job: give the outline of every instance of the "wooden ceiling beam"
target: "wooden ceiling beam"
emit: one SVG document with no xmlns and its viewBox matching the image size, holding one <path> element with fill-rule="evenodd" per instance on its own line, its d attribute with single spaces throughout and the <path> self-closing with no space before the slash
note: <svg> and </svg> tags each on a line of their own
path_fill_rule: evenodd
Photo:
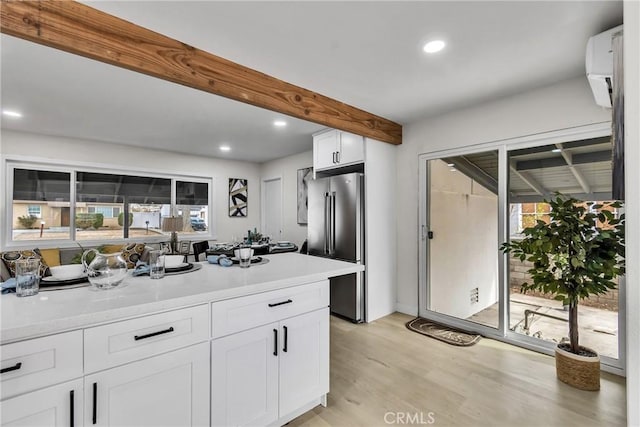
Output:
<svg viewBox="0 0 640 427">
<path fill-rule="evenodd" d="M 275 78 L 198 49 L 75 1 L 28 1 L 2 0 L 1 15 L 1 31 L 6 34 L 124 68 L 252 105 L 323 125 L 393 144 L 402 144 L 402 126 L 396 123 L 333 99 Z"/>
</svg>

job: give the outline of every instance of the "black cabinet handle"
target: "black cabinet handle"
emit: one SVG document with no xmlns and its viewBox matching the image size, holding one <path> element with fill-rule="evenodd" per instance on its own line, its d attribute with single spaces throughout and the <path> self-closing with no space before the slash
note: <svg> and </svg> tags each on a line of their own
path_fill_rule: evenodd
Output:
<svg viewBox="0 0 640 427">
<path fill-rule="evenodd" d="M 71 390 L 70 393 L 70 427 L 74 427 L 74 390 Z"/>
<path fill-rule="evenodd" d="M 0 374 L 13 371 L 18 370 L 21 368 L 22 364 L 20 361 L 13 366 L 1 369 L 0 372 Z"/>
<path fill-rule="evenodd" d="M 92 424 L 96 424 L 97 422 L 97 384 L 95 381 L 93 384 L 93 407 L 92 420 Z"/>
<path fill-rule="evenodd" d="M 288 328 L 285 326 L 283 326 L 284 336 L 284 342 L 283 351 L 286 352 L 287 352 L 288 346 Z"/>
<path fill-rule="evenodd" d="M 273 355 L 276 356 L 278 355 L 278 331 L 277 329 L 273 329 L 274 337 L 274 348 Z"/>
<path fill-rule="evenodd" d="M 140 340 L 153 337 L 159 335 L 172 332 L 175 331 L 173 327 L 168 328 L 168 329 L 151 333 L 143 335 L 137 336 L 139 335 L 134 336 L 134 340 Z"/>
<path fill-rule="evenodd" d="M 336 152 L 336 163 L 340 163 L 340 152 Z"/>
<path fill-rule="evenodd" d="M 276 303 L 271 303 L 267 305 L 270 307 L 274 307 L 286 304 L 288 304 L 294 302 L 290 299 L 288 299 L 288 300 Z"/>
<path fill-rule="evenodd" d="M 336 162 L 336 152 L 333 152 L 332 154 L 333 160 L 333 164 L 337 163 Z"/>
</svg>

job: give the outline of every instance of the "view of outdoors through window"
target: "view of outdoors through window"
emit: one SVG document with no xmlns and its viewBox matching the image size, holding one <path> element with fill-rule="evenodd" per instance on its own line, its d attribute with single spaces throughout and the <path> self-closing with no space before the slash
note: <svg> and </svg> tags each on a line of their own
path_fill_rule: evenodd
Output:
<svg viewBox="0 0 640 427">
<path fill-rule="evenodd" d="M 175 198 L 177 203 L 174 212 L 171 207 L 172 179 L 142 176 L 75 171 L 75 201 L 70 201 L 72 173 L 20 168 L 15 167 L 13 175 L 13 240 L 48 240 L 52 239 L 101 240 L 132 238 L 168 237 L 172 231 L 187 235 L 206 234 L 209 229 L 209 184 L 205 182 L 194 182 L 175 180 L 176 193 Z M 174 217 L 172 221 L 165 220 Z"/>
<path fill-rule="evenodd" d="M 38 170 L 19 169 L 15 168 L 13 175 L 13 231 L 12 236 L 13 240 L 52 239 L 70 239 L 70 190 L 71 174 L 66 172 L 57 172 Z"/>
<path fill-rule="evenodd" d="M 568 310 L 553 295 L 532 291 L 521 293 L 521 284 L 533 282 L 528 272 L 534 264 L 509 257 L 506 274 L 509 301 L 505 301 L 499 289 L 499 248 L 501 243 L 498 239 L 498 190 L 503 183 L 499 181 L 499 157 L 497 149 L 427 161 L 427 215 L 429 235 L 425 240 L 427 247 L 427 310 L 440 314 L 494 328 L 499 326 L 501 306 L 506 309 L 506 325 L 511 332 L 552 343 L 568 340 Z M 623 213 L 622 209 L 598 206 L 612 199 L 612 145 L 610 136 L 594 138 L 508 151 L 507 218 L 509 240 L 523 239 L 523 230 L 540 222 L 551 222 L 551 206 L 545 202 L 558 193 L 573 197 L 589 210 L 607 209 L 617 217 Z M 624 303 L 619 287 L 624 286 L 624 279 L 620 278 L 616 289 L 580 300 L 578 312 L 580 343 L 606 357 L 619 358 L 619 306 Z M 599 222 L 596 227 L 607 229 Z"/>
<path fill-rule="evenodd" d="M 523 229 L 535 225 L 536 221 L 549 222 L 550 206 L 542 201 L 557 192 L 572 196 L 585 202 L 591 201 L 597 204 L 611 200 L 612 181 L 611 160 L 611 142 L 609 137 L 605 137 L 513 151 L 509 153 L 510 174 L 509 179 L 509 205 L 510 213 L 509 224 L 511 239 L 519 239 Z M 520 290 L 522 283 L 531 283 L 531 277 L 527 271 L 532 267 L 531 263 L 511 257 L 509 261 L 509 328 L 518 333 L 553 342 L 560 342 L 568 336 L 567 312 L 560 301 L 553 300 L 550 295 L 530 291 L 523 295 Z M 618 321 L 619 299 L 619 288 L 580 301 L 578 325 L 581 345 L 595 349 L 600 355 L 619 358 L 618 347 L 619 325 Z M 607 208 L 619 216 L 615 209 Z M 623 280 L 618 280 L 619 286 L 624 284 Z"/>
</svg>

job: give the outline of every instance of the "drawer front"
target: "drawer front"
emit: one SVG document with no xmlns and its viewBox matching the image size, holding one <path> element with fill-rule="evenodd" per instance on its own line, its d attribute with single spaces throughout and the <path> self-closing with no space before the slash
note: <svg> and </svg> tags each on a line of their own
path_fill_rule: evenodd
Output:
<svg viewBox="0 0 640 427">
<path fill-rule="evenodd" d="M 85 373 L 97 371 L 207 340 L 209 336 L 209 316 L 207 304 L 199 306 L 162 313 L 91 328 L 84 330 L 84 339 Z"/>
<path fill-rule="evenodd" d="M 263 293 L 216 302 L 212 303 L 212 336 L 215 338 L 227 335 L 254 327 L 274 322 L 293 316 L 329 306 L 329 281 L 322 281 Z"/>
<path fill-rule="evenodd" d="M 82 376 L 83 371 L 82 348 L 82 330 L 65 333 L 0 346 L 1 366 L 2 371 L 0 375 L 1 387 L 1 398 L 3 399 Z"/>
</svg>

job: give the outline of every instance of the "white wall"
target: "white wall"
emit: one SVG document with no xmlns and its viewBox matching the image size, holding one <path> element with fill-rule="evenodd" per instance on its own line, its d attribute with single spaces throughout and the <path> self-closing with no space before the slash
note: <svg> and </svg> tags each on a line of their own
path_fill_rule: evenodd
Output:
<svg viewBox="0 0 640 427">
<path fill-rule="evenodd" d="M 15 155 L 28 156 L 66 162 L 71 165 L 78 163 L 90 163 L 109 167 L 160 171 L 173 174 L 180 174 L 214 178 L 215 214 L 218 241 L 228 241 L 234 236 L 240 237 L 246 235 L 248 229 L 260 228 L 260 166 L 255 163 L 209 158 L 157 150 L 153 150 L 89 140 L 83 140 L 19 132 L 2 129 L 1 134 L 2 142 L 0 154 L 7 156 Z M 248 216 L 244 218 L 233 218 L 228 216 L 228 178 L 248 178 Z"/>
<path fill-rule="evenodd" d="M 610 110 L 601 109 L 595 104 L 586 78 L 580 77 L 530 92 L 407 124 L 403 128 L 403 144 L 397 147 L 398 194 L 397 205 L 401 207 L 402 214 L 397 223 L 397 229 L 399 245 L 397 254 L 398 272 L 397 302 L 400 311 L 417 314 L 418 258 L 418 245 L 419 225 L 418 215 L 419 185 L 418 155 L 446 149 L 464 147 L 589 124 L 610 121 Z"/>
<path fill-rule="evenodd" d="M 625 138 L 626 210 L 627 221 L 626 225 L 627 241 L 626 253 L 627 265 L 626 281 L 627 285 L 626 303 L 627 333 L 627 422 L 629 426 L 640 426 L 640 262 L 640 214 L 640 146 L 640 77 L 640 2 L 633 0 L 624 2 L 624 59 L 625 111 Z"/>
<path fill-rule="evenodd" d="M 429 241 L 430 249 L 430 309 L 436 312 L 464 319 L 498 302 L 498 196 L 488 190 L 459 171 L 451 171 L 445 162 L 433 159 L 430 163 L 430 220 L 429 229 L 434 232 L 434 238 Z M 471 289 L 478 287 L 478 302 L 472 303 L 470 299 Z"/>
<path fill-rule="evenodd" d="M 283 199 L 283 219 L 282 240 L 287 240 L 300 246 L 307 237 L 307 226 L 298 224 L 297 221 L 297 170 L 312 166 L 313 160 L 312 150 L 261 164 L 260 172 L 262 180 L 278 177 L 282 177 Z"/>
</svg>

